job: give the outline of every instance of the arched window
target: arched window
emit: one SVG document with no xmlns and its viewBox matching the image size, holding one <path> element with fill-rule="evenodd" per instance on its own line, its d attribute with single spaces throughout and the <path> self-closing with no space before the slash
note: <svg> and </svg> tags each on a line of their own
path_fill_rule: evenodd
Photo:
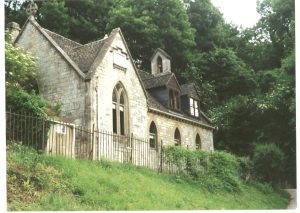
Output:
<svg viewBox="0 0 300 213">
<path fill-rule="evenodd" d="M 180 146 L 181 144 L 181 138 L 180 133 L 177 127 L 175 131 L 174 138 L 175 146 Z"/>
<path fill-rule="evenodd" d="M 112 108 L 113 128 L 113 133 L 117 134 L 124 135 L 128 133 L 128 111 L 127 106 L 128 106 L 127 102 L 127 98 L 125 90 L 121 83 L 119 83 L 114 87 L 112 97 Z"/>
<path fill-rule="evenodd" d="M 199 134 L 197 134 L 196 137 L 196 142 L 195 140 L 196 146 L 196 150 L 201 150 L 201 140 Z"/>
<path fill-rule="evenodd" d="M 155 148 L 153 149 L 157 148 L 157 129 L 155 124 L 152 120 L 149 131 L 149 140 L 150 148 Z"/>
<path fill-rule="evenodd" d="M 162 59 L 159 55 L 157 58 L 157 69 L 158 73 L 162 73 L 163 72 Z"/>
</svg>

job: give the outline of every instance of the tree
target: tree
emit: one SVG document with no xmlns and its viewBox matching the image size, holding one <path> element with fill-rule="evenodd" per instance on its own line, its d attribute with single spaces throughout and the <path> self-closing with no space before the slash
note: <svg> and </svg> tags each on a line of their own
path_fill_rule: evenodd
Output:
<svg viewBox="0 0 300 213">
<path fill-rule="evenodd" d="M 187 11 L 191 25 L 196 31 L 195 36 L 195 40 L 197 49 L 203 52 L 209 51 L 217 47 L 220 48 L 232 47 L 235 43 L 231 41 L 239 32 L 236 27 L 229 25 L 231 24 L 226 24 L 220 11 L 212 4 L 210 0 L 196 0 L 194 1 L 189 1 Z"/>
<path fill-rule="evenodd" d="M 88 0 L 77 2 L 79 1 L 65 0 L 55 0 L 51 1 L 36 1 L 39 9 L 36 16 L 36 17 L 42 27 L 44 27 L 57 33 L 81 43 L 85 43 L 102 38 L 107 32 L 105 29 L 108 18 L 108 13 L 110 9 L 116 1 L 106 0 L 99 1 L 95 0 Z M 25 11 L 25 9 L 29 2 L 20 0 L 8 1 L 5 3 L 6 15 L 5 14 L 6 23 L 13 21 L 23 25 L 27 18 Z"/>
<path fill-rule="evenodd" d="M 186 68 L 188 60 L 187 53 L 194 45 L 194 30 L 191 28 L 186 11 L 181 1 L 177 0 L 167 0 L 163 1 L 153 0 L 138 1 L 130 0 L 120 0 L 116 6 L 110 11 L 109 16 L 110 17 L 106 29 L 109 30 L 119 26 L 124 34 L 134 59 L 138 62 L 141 68 L 148 70 L 150 67 L 150 58 L 156 48 L 161 48 L 172 54 L 172 70 L 178 74 L 179 70 L 183 70 Z"/>
<path fill-rule="evenodd" d="M 279 147 L 271 143 L 269 144 L 256 144 L 254 149 L 252 158 L 254 166 L 254 170 L 256 174 L 257 177 L 261 180 L 273 183 L 274 184 L 280 184 L 281 180 L 282 180 L 283 170 L 284 155 L 282 151 L 281 151 Z"/>
<path fill-rule="evenodd" d="M 294 0 L 260 0 L 257 5 L 258 11 L 262 17 L 256 25 L 252 28 L 250 28 L 241 33 L 237 43 L 240 48 L 236 49 L 238 56 L 239 56 L 256 71 L 264 70 L 268 70 L 280 67 L 282 58 L 286 57 L 294 50 L 295 38 L 295 17 Z"/>
<path fill-rule="evenodd" d="M 193 81 L 199 86 L 199 90 L 207 91 L 209 94 L 213 95 L 213 101 L 211 101 L 207 98 L 203 99 L 210 103 L 210 107 L 215 106 L 224 102 L 228 99 L 237 95 L 244 95 L 251 94 L 256 87 L 256 83 L 253 71 L 248 68 L 243 62 L 242 60 L 237 57 L 233 51 L 229 49 L 216 48 L 211 51 L 204 53 L 193 54 L 192 58 L 192 63 L 193 65 L 191 69 L 187 69 L 183 76 L 187 78 L 188 80 Z M 207 82 L 208 84 L 203 84 L 203 82 Z M 205 105 L 209 104 L 204 103 Z"/>
</svg>

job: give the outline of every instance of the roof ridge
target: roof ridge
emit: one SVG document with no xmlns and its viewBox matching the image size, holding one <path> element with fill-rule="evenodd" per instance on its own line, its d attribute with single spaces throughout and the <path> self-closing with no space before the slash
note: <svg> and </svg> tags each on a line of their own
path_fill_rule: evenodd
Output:
<svg viewBox="0 0 300 213">
<path fill-rule="evenodd" d="M 139 69 L 138 70 L 138 71 L 143 72 L 149 74 L 151 74 L 152 76 L 152 74 L 146 71 Z"/>
<path fill-rule="evenodd" d="M 190 85 L 194 85 L 192 86 L 196 85 L 192 82 L 189 83 L 181 84 L 181 86 Z"/>
<path fill-rule="evenodd" d="M 172 73 L 165 73 L 165 74 L 157 76 L 154 76 L 150 78 L 146 79 L 143 80 L 151 80 L 155 78 L 163 77 L 168 75 L 172 75 Z M 145 72 L 144 70 L 143 72 Z"/>
<path fill-rule="evenodd" d="M 78 66 L 70 57 L 58 44 L 51 36 L 48 32 L 52 32 L 50 31 L 46 32 L 46 30 L 39 25 L 36 20 L 30 17 L 26 20 L 26 21 L 22 28 L 22 29 L 18 36 L 14 42 L 17 43 L 19 38 L 21 37 L 24 31 L 24 30 L 28 24 L 29 23 L 31 23 L 48 41 L 54 48 L 58 53 L 62 55 L 62 56 L 66 61 L 66 62 L 70 64 L 81 78 L 85 79 L 85 75 L 82 71 Z"/>
<path fill-rule="evenodd" d="M 152 62 L 153 57 L 158 53 L 156 52 L 160 52 L 165 56 L 170 59 L 171 59 L 171 56 L 164 50 L 160 48 L 157 48 L 152 55 L 150 59 Z"/>
<path fill-rule="evenodd" d="M 47 34 L 49 32 L 54 34 L 67 40 L 75 43 L 81 46 L 84 45 L 80 43 L 70 39 L 57 33 L 45 28 L 41 27 L 42 29 L 46 31 Z"/>
<path fill-rule="evenodd" d="M 104 38 L 94 41 L 84 44 L 80 45 L 82 46 L 74 47 L 73 50 L 80 48 L 86 47 L 88 45 L 95 44 L 93 43 L 101 42 L 107 39 L 108 38 Z"/>
</svg>

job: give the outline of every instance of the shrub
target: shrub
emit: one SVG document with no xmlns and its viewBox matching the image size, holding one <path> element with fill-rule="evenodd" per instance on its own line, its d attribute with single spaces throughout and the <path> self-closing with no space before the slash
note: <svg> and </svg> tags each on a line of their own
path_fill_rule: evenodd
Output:
<svg viewBox="0 0 300 213">
<path fill-rule="evenodd" d="M 254 150 L 252 159 L 253 161 L 254 166 L 254 170 L 256 177 L 260 180 L 269 182 L 273 184 L 277 184 L 281 182 L 283 168 L 284 156 L 283 152 L 276 145 L 271 143 L 272 144 L 256 144 Z"/>
<path fill-rule="evenodd" d="M 35 60 L 33 56 L 27 53 L 19 47 L 15 47 L 11 42 L 11 37 L 6 31 L 5 52 L 5 71 L 6 85 L 6 89 L 18 88 L 22 88 L 28 91 L 35 90 L 37 91 L 37 83 L 36 79 L 37 77 Z"/>
<path fill-rule="evenodd" d="M 45 117 L 48 115 L 48 111 L 51 107 L 50 103 L 38 95 L 33 92 L 29 93 L 22 89 L 14 88 L 16 89 L 7 90 L 6 95 L 6 106 L 7 110 L 11 110 L 15 112 L 24 112 L 40 117 Z"/>
<path fill-rule="evenodd" d="M 251 180 L 253 172 L 253 163 L 249 156 L 245 157 L 237 157 L 237 159 L 239 163 L 239 174 L 242 179 L 247 182 Z"/>
<path fill-rule="evenodd" d="M 220 151 L 216 151 L 212 153 L 204 151 L 192 150 L 188 150 L 180 147 L 171 146 L 167 147 L 164 147 L 164 152 L 165 162 L 175 164 L 179 172 L 182 177 L 187 176 L 188 179 L 192 178 L 193 180 L 198 182 L 210 191 L 219 190 L 236 191 L 240 191 L 241 187 L 241 180 L 239 177 L 239 163 L 238 158 L 233 155 L 232 154 Z"/>
<path fill-rule="evenodd" d="M 48 115 L 58 115 L 60 106 L 58 105 L 52 105 L 40 96 L 38 95 L 38 91 L 37 80 L 38 76 L 36 70 L 35 58 L 31 55 L 20 48 L 15 46 L 11 43 L 11 39 L 10 35 L 6 32 L 5 51 L 5 77 L 6 83 L 6 108 L 15 112 L 24 112 L 40 117 L 45 117 Z"/>
</svg>

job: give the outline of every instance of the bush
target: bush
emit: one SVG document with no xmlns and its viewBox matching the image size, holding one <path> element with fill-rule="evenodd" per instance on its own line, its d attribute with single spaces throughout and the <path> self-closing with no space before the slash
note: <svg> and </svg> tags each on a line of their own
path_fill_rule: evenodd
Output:
<svg viewBox="0 0 300 213">
<path fill-rule="evenodd" d="M 33 115 L 39 117 L 47 117 L 47 115 L 58 115 L 60 106 L 58 105 L 54 106 L 38 95 L 37 74 L 35 61 L 34 57 L 20 48 L 15 46 L 11 43 L 11 39 L 10 35 L 6 32 L 5 51 L 5 63 L 6 105 L 6 110 L 12 110 L 15 112 L 25 112 Z"/>
<path fill-rule="evenodd" d="M 249 156 L 245 157 L 237 157 L 237 159 L 239 163 L 239 174 L 242 179 L 247 182 L 251 180 L 253 172 L 253 163 Z"/>
<path fill-rule="evenodd" d="M 180 176 L 185 177 L 189 179 L 191 178 L 207 189 L 211 191 L 219 190 L 234 191 L 240 191 L 241 187 L 241 180 L 239 177 L 239 170 L 240 165 L 237 157 L 231 154 L 221 151 L 216 151 L 211 153 L 204 151 L 192 150 L 188 150 L 180 147 L 170 146 L 164 148 L 165 162 L 175 164 L 179 172 Z"/>
<path fill-rule="evenodd" d="M 280 148 L 278 147 L 274 144 L 256 144 L 254 150 L 252 159 L 253 161 L 254 166 L 254 170 L 256 177 L 260 180 L 272 183 L 273 184 L 279 184 L 281 180 L 282 176 L 284 157 L 284 155 Z"/>
<path fill-rule="evenodd" d="M 6 89 L 22 88 L 28 91 L 34 90 L 38 91 L 37 84 L 37 74 L 36 69 L 35 58 L 31 55 L 19 47 L 15 47 L 11 42 L 11 36 L 6 31 L 5 52 L 5 71 Z"/>
<path fill-rule="evenodd" d="M 48 115 L 48 111 L 51 107 L 50 103 L 38 95 L 33 92 L 29 93 L 20 88 L 19 89 L 15 88 L 14 89 L 8 90 L 7 89 L 6 96 L 6 106 L 7 110 L 11 110 L 15 112 L 24 112 L 40 117 L 45 117 Z"/>
</svg>

